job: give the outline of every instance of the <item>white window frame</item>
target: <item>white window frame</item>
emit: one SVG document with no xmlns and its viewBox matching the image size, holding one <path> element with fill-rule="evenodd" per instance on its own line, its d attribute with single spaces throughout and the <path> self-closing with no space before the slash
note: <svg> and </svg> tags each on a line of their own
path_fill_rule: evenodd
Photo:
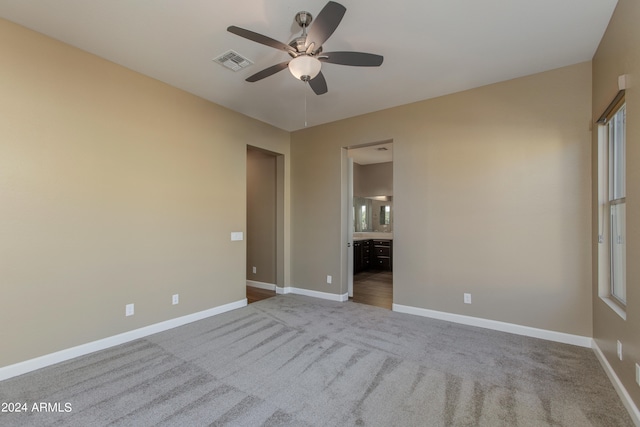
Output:
<svg viewBox="0 0 640 427">
<path fill-rule="evenodd" d="M 598 285 L 600 298 L 626 321 L 626 221 L 625 217 L 626 203 L 626 173 L 625 169 L 626 157 L 625 149 L 626 143 L 625 121 L 626 117 L 626 105 L 624 101 L 624 92 L 620 93 L 599 120 L 598 147 L 599 164 L 598 169 L 599 191 L 598 190 L 599 216 L 598 255 L 599 270 Z"/>
</svg>

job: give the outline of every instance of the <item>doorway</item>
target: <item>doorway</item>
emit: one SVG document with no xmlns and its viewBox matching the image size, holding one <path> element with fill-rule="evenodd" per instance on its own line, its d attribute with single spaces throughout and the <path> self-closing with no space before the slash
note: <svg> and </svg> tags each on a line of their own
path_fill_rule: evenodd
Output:
<svg viewBox="0 0 640 427">
<path fill-rule="evenodd" d="M 393 140 L 346 148 L 347 164 L 347 216 L 348 248 L 347 277 L 349 297 L 352 301 L 391 309 L 393 301 L 393 149 Z"/>
<path fill-rule="evenodd" d="M 247 154 L 246 225 L 246 291 L 248 304 L 275 296 L 278 286 L 283 287 L 284 279 L 284 155 L 251 146 L 247 146 Z"/>
</svg>

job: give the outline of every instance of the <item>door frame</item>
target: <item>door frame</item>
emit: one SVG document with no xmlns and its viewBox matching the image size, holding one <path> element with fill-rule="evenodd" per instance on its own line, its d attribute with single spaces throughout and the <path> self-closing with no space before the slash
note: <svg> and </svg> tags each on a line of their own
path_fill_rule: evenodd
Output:
<svg viewBox="0 0 640 427">
<path fill-rule="evenodd" d="M 348 297 L 353 297 L 353 270 L 354 266 L 353 249 L 354 218 L 353 211 L 353 159 L 348 157 L 348 150 L 351 149 L 378 145 L 395 142 L 393 138 L 374 142 L 342 147 L 341 152 L 341 212 L 342 212 L 340 248 L 341 264 L 341 281 L 342 285 L 341 294 L 348 293 Z M 395 191 L 395 179 L 393 185 Z"/>
<path fill-rule="evenodd" d="M 275 229 L 275 277 L 274 290 L 278 293 L 284 293 L 285 283 L 285 158 L 284 154 L 271 151 L 254 145 L 246 144 L 246 151 L 252 150 L 259 151 L 275 158 L 275 170 L 276 176 L 275 187 L 275 222 L 273 225 Z M 246 253 L 247 247 L 245 244 L 245 264 L 247 263 L 247 258 Z M 245 156 L 245 166 L 248 163 Z M 245 190 L 245 198 L 248 196 Z"/>
</svg>

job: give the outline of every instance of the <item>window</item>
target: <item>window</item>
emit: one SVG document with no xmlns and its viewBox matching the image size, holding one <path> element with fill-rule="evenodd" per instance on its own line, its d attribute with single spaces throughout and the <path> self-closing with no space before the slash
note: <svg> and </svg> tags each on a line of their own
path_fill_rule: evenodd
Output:
<svg viewBox="0 0 640 427">
<path fill-rule="evenodd" d="M 362 197 L 353 197 L 354 221 L 354 232 L 365 232 L 372 231 L 372 203 L 371 199 Z"/>
<path fill-rule="evenodd" d="M 624 101 L 624 94 L 622 90 L 600 119 L 599 148 L 599 179 L 600 183 L 599 196 L 600 203 L 599 258 L 599 265 L 601 272 L 599 279 L 600 296 L 617 312 L 625 318 L 624 310 L 626 303 L 626 173 L 625 169 L 626 157 L 626 105 Z"/>
<path fill-rule="evenodd" d="M 361 206 L 361 211 L 359 216 L 360 226 L 363 231 L 368 229 L 367 224 L 367 209 L 366 205 L 362 205 L 364 206 Z"/>
<path fill-rule="evenodd" d="M 384 205 L 380 206 L 380 225 L 389 225 L 391 224 L 390 220 L 391 206 L 387 205 Z"/>
<path fill-rule="evenodd" d="M 625 134 L 626 106 L 624 103 L 607 123 L 609 152 L 609 191 L 610 231 L 609 244 L 611 272 L 610 294 L 624 305 L 626 300 L 626 226 L 625 213 L 626 209 L 625 176 Z"/>
</svg>

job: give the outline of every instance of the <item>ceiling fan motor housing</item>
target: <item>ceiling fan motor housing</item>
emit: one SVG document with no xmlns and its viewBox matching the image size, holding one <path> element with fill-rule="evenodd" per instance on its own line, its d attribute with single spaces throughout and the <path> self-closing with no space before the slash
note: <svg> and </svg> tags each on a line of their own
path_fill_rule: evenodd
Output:
<svg viewBox="0 0 640 427">
<path fill-rule="evenodd" d="M 307 35 L 303 35 L 295 38 L 288 44 L 293 47 L 298 54 L 305 54 L 307 49 L 306 44 Z M 322 50 L 322 46 L 321 46 L 313 51 L 313 55 L 318 55 Z M 294 57 L 299 56 L 292 52 L 288 52 L 290 56 Z"/>
<path fill-rule="evenodd" d="M 313 20 L 313 16 L 308 12 L 304 11 L 299 11 L 295 16 L 295 20 L 299 26 L 303 29 L 302 35 L 294 39 L 288 44 L 293 47 L 298 54 L 306 53 L 308 55 L 312 53 L 307 51 L 308 47 L 306 44 L 307 38 L 307 34 L 306 30 L 309 26 Z M 297 55 L 293 52 L 289 52 L 289 55 L 295 58 Z M 313 54 L 319 53 L 319 49 L 318 52 L 313 52 Z"/>
</svg>

